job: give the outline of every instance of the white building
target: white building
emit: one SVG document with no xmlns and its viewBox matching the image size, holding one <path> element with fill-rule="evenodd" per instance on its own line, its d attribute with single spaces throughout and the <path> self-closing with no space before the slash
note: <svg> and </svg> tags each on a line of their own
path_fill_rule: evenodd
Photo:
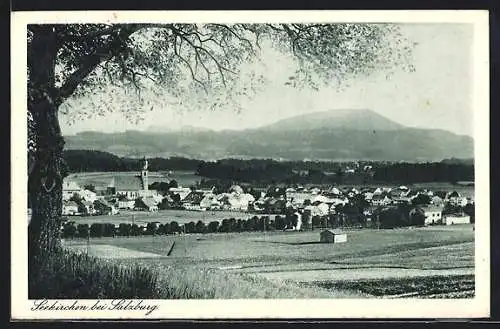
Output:
<svg viewBox="0 0 500 329">
<path fill-rule="evenodd" d="M 445 221 L 446 225 L 466 224 L 469 224 L 470 222 L 470 216 L 468 215 L 463 214 L 461 215 L 449 215 L 445 216 Z"/>
<path fill-rule="evenodd" d="M 79 213 L 78 209 L 78 205 L 76 202 L 72 201 L 64 201 L 63 204 L 62 211 L 62 215 L 78 215 Z"/>
<path fill-rule="evenodd" d="M 64 201 L 66 201 L 70 199 L 75 194 L 79 194 L 82 189 L 81 188 L 76 182 L 68 180 L 64 180 L 63 182 L 62 191 L 62 196 Z"/>
<path fill-rule="evenodd" d="M 343 232 L 335 230 L 327 229 L 329 230 L 325 230 L 320 233 L 320 242 L 327 243 L 343 243 L 347 241 L 347 234 Z"/>
<path fill-rule="evenodd" d="M 179 195 L 181 201 L 185 199 L 185 197 L 191 193 L 191 189 L 190 188 L 182 187 L 173 187 L 169 188 L 169 190 L 170 193 Z"/>
</svg>

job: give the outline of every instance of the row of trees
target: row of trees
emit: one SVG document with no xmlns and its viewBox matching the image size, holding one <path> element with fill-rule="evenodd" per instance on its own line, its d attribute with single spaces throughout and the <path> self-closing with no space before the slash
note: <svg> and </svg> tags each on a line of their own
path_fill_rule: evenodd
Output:
<svg viewBox="0 0 500 329">
<path fill-rule="evenodd" d="M 113 154 L 106 152 L 94 150 L 65 150 L 63 156 L 68 168 L 68 172 L 122 171 L 137 171 L 140 166 L 140 159 L 123 157 L 119 157 Z M 154 158 L 148 159 L 149 165 L 149 169 L 152 171 L 187 170 L 192 171 L 196 170 L 198 166 L 202 161 L 180 157 L 171 157 L 167 158 Z"/>
<path fill-rule="evenodd" d="M 197 233 L 201 234 L 208 233 L 228 233 L 235 232 L 270 231 L 291 229 L 297 225 L 297 218 L 293 213 L 284 215 L 277 215 L 272 220 L 270 216 L 254 216 L 246 220 L 232 218 L 206 223 L 201 220 L 197 222 L 192 221 L 182 225 L 175 221 L 167 223 L 150 222 L 145 226 L 140 226 L 136 224 L 122 223 L 117 226 L 110 223 L 77 224 L 69 222 L 63 226 L 62 233 L 63 238 L 77 238 L 100 237 L 154 235 L 177 234 L 184 233 L 188 234 Z M 378 228 L 392 228 L 410 226 L 424 226 L 424 216 L 418 213 L 410 217 L 407 209 L 401 207 L 393 207 L 379 213 L 370 220 L 360 214 L 332 214 L 325 216 L 313 216 L 309 218 L 305 217 L 301 227 L 303 231 L 318 228 L 351 228 L 355 227 Z"/>
</svg>

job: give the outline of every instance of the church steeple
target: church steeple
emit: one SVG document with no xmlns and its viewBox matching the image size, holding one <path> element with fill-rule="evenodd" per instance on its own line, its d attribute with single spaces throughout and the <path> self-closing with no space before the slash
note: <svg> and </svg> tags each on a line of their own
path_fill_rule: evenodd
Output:
<svg viewBox="0 0 500 329">
<path fill-rule="evenodd" d="M 141 172 L 141 178 L 142 182 L 143 190 L 147 191 L 148 189 L 148 161 L 145 156 L 142 160 L 141 163 L 142 167 Z"/>
</svg>

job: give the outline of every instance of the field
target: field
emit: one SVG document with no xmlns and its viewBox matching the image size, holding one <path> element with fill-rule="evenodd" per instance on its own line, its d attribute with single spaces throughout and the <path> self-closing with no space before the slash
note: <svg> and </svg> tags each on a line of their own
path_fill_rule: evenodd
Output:
<svg viewBox="0 0 500 329">
<path fill-rule="evenodd" d="M 156 212 L 134 211 L 120 210 L 120 214 L 114 215 L 84 216 L 70 216 L 69 219 L 77 224 L 108 223 L 116 223 L 114 224 L 127 223 L 146 224 L 149 222 L 156 222 L 165 223 L 175 221 L 181 224 L 187 223 L 192 221 L 196 223 L 200 220 L 207 224 L 212 221 L 220 221 L 231 218 L 240 219 L 248 219 L 255 215 L 249 213 L 233 211 L 192 211 L 168 209 Z M 257 216 L 263 216 L 261 213 Z"/>
<path fill-rule="evenodd" d="M 87 184 L 91 184 L 98 188 L 105 188 L 110 182 L 113 177 L 121 175 L 124 176 L 133 176 L 139 173 L 135 171 L 130 172 L 93 172 L 73 173 L 69 175 L 67 179 L 75 182 L 82 186 Z M 201 180 L 202 177 L 198 176 L 197 177 L 193 171 L 175 171 L 170 174 L 162 172 L 149 172 L 149 180 L 150 184 L 156 182 L 167 182 L 173 179 L 177 181 L 180 186 L 188 187 L 195 184 L 196 182 Z"/>
<path fill-rule="evenodd" d="M 432 227 L 408 229 L 380 230 L 367 229 L 347 231 L 348 239 L 346 243 L 336 244 L 319 244 L 319 231 L 305 232 L 255 232 L 219 234 L 109 238 L 91 239 L 89 245 L 83 240 L 65 240 L 66 247 L 122 263 L 138 263 L 160 269 L 172 281 L 172 270 L 208 285 L 214 285 L 213 275 L 226 278 L 220 285 L 237 282 L 239 278 L 245 282 L 252 278 L 256 280 L 264 279 L 278 286 L 295 285 L 315 292 L 322 291 L 328 296 L 402 297 L 406 296 L 432 298 L 455 297 L 472 297 L 474 293 L 474 233 L 471 225 L 459 225 L 450 227 Z M 204 285 L 199 282 L 184 283 L 183 289 L 190 285 Z"/>
</svg>

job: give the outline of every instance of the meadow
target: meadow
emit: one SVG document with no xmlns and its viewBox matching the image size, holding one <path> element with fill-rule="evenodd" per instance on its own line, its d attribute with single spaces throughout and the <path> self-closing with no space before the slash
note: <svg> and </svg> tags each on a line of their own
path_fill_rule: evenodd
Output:
<svg viewBox="0 0 500 329">
<path fill-rule="evenodd" d="M 135 170 L 130 172 L 89 172 L 73 173 L 69 175 L 67 179 L 76 182 L 82 187 L 87 184 L 91 184 L 98 188 L 105 188 L 110 182 L 113 177 L 121 175 L 124 176 L 130 176 L 139 175 Z M 171 173 L 163 172 L 149 172 L 149 180 L 150 184 L 157 182 L 168 182 L 171 180 L 176 180 L 179 186 L 188 187 L 195 184 L 196 182 L 201 180 L 202 176 L 197 176 L 194 171 L 175 171 Z"/>
<path fill-rule="evenodd" d="M 319 231 L 297 232 L 260 232 L 199 234 L 172 236 L 123 237 L 91 239 L 89 244 L 84 240 L 65 240 L 65 246 L 94 256 L 106 258 L 121 264 L 138 264 L 155 269 L 172 289 L 189 290 L 188 296 L 195 295 L 197 289 L 207 289 L 206 298 L 238 298 L 255 291 L 270 289 L 292 289 L 294 298 L 310 296 L 348 297 L 362 296 L 379 297 L 410 294 L 417 296 L 442 296 L 469 297 L 474 294 L 474 233 L 471 225 L 441 226 L 408 229 L 380 230 L 367 229 L 346 231 L 348 236 L 346 244 L 319 244 Z M 243 293 L 239 288 L 238 282 L 245 287 Z"/>
<path fill-rule="evenodd" d="M 207 224 L 213 221 L 221 222 L 224 219 L 234 218 L 237 219 L 247 219 L 256 215 L 254 214 L 235 211 L 193 211 L 170 209 L 160 210 L 156 212 L 136 211 L 120 210 L 120 214 L 114 215 L 84 216 L 72 216 L 67 218 L 77 224 L 108 223 L 114 223 L 116 224 L 125 223 L 141 225 L 145 225 L 150 222 L 155 222 L 166 223 L 175 221 L 181 225 L 185 223 L 202 221 Z M 259 217 L 265 215 L 261 214 L 258 214 Z"/>
</svg>

